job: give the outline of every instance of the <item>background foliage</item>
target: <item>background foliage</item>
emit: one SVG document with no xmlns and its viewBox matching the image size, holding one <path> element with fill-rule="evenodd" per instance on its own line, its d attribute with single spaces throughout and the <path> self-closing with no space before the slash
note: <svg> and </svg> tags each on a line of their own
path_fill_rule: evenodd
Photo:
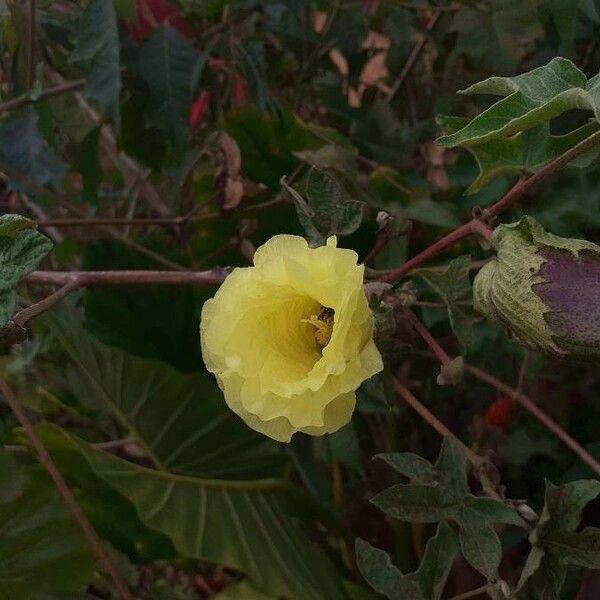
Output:
<svg viewBox="0 0 600 600">
<path fill-rule="evenodd" d="M 276 233 L 298 233 L 319 244 L 332 232 L 377 270 L 394 268 L 502 196 L 519 175 L 533 173 L 600 127 L 600 4 L 595 0 L 366 0 L 349 2 L 184 0 L 91 0 L 83 2 L 0 2 L 0 167 L 3 211 L 30 218 L 4 217 L 0 224 L 0 319 L 5 325 L 16 310 L 44 296 L 43 287 L 16 284 L 39 265 L 56 270 L 153 269 L 183 270 L 248 265 L 254 248 Z M 439 367 L 405 318 L 375 301 L 387 372 L 363 384 L 354 421 L 335 434 L 316 439 L 297 436 L 289 446 L 277 445 L 250 430 L 226 408 L 219 391 L 201 364 L 198 330 L 200 308 L 215 286 L 88 287 L 70 296 L 51 315 L 35 321 L 28 342 L 13 346 L 5 329 L 2 371 L 35 422 L 36 429 L 136 596 L 151 599 L 441 599 L 481 587 L 481 597 L 587 598 L 600 596 L 599 483 L 594 473 L 515 402 L 471 377 L 454 387 L 438 386 Z M 529 395 L 595 458 L 600 460 L 600 384 L 595 366 L 563 363 L 521 349 L 500 327 L 481 321 L 470 305 L 470 276 L 488 250 L 469 239 L 447 251 L 446 270 L 421 270 L 401 285 L 421 319 L 452 356 L 461 356 Z M 16 600 L 118 597 L 38 465 L 8 408 L 0 402 L 0 596 Z M 554 233 L 600 242 L 600 167 L 592 150 L 540 185 L 501 219 L 508 223 L 528 212 Z M 476 471 L 467 467 L 464 447 L 435 433 L 396 397 L 390 376 L 394 374 L 471 449 L 487 459 L 497 498 L 482 494 Z"/>
</svg>

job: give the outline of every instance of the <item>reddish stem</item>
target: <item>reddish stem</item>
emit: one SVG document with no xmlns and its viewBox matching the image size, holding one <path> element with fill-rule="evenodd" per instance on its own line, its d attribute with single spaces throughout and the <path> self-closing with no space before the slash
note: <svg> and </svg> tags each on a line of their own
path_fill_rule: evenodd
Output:
<svg viewBox="0 0 600 600">
<path fill-rule="evenodd" d="M 387 272 L 381 279 L 382 281 L 392 283 L 397 281 L 412 270 L 432 258 L 438 255 L 443 250 L 473 233 L 472 220 L 456 229 L 427 248 L 412 258 L 396 269 Z"/>
<path fill-rule="evenodd" d="M 488 373 L 476 367 L 465 364 L 464 369 L 476 378 L 517 401 L 552 433 L 558 438 L 598 475 L 600 475 L 600 463 L 596 460 L 575 440 L 552 419 L 547 415 L 530 399 L 518 390 L 512 388 L 495 377 Z"/>
<path fill-rule="evenodd" d="M 452 360 L 438 342 L 415 314 L 412 310 L 408 309 L 404 312 L 415 330 L 423 339 L 435 355 L 442 365 L 448 365 Z"/>
<path fill-rule="evenodd" d="M 526 179 L 520 181 L 500 200 L 484 211 L 487 216 L 493 217 L 498 215 L 528 192 L 535 184 L 554 173 L 577 157 L 600 143 L 600 130 L 585 139 L 549 163 L 539 171 Z M 386 272 L 380 280 L 393 284 L 413 269 L 432 258 L 451 245 L 474 233 L 479 233 L 489 238 L 491 230 L 477 219 L 472 220 L 456 229 L 396 269 Z"/>
</svg>

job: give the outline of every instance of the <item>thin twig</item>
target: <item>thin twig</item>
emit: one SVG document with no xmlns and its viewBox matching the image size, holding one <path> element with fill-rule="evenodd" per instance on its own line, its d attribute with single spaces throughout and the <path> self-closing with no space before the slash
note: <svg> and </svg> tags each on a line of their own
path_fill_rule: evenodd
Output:
<svg viewBox="0 0 600 600">
<path fill-rule="evenodd" d="M 46 470 L 54 483 L 66 506 L 80 527 L 103 568 L 111 577 L 118 592 L 123 600 L 134 600 L 133 596 L 107 553 L 104 545 L 84 513 L 42 442 L 37 435 L 31 422 L 10 388 L 4 379 L 0 375 L 0 390 L 6 402 L 18 420 L 36 453 L 40 463 Z"/>
<path fill-rule="evenodd" d="M 180 226 L 190 222 L 199 222 L 219 219 L 224 218 L 222 212 L 207 212 L 199 214 L 190 214 L 182 216 L 170 217 L 131 218 L 115 217 L 101 217 L 57 218 L 40 219 L 37 222 L 39 228 L 57 227 L 58 228 L 81 227 L 90 227 L 106 225 L 115 226 L 140 227 L 149 226 Z M 279 197 L 260 203 L 244 206 L 232 213 L 233 215 L 249 213 L 262 210 L 271 206 L 283 203 Z"/>
<path fill-rule="evenodd" d="M 532 400 L 518 390 L 511 387 L 490 374 L 476 367 L 466 364 L 464 365 L 465 370 L 476 378 L 512 398 L 516 400 L 541 423 L 559 439 L 600 477 L 600 463 L 589 454 L 586 450 L 552 419 L 541 410 L 537 406 Z"/>
<path fill-rule="evenodd" d="M 24 94 L 0 104 L 0 114 L 13 111 L 34 102 L 73 91 L 81 90 L 85 85 L 85 79 L 81 79 L 77 80 L 71 81 L 44 90 L 34 98 L 29 94 Z"/>
<path fill-rule="evenodd" d="M 520 392 L 522 392 L 524 386 L 525 380 L 529 366 L 530 360 L 530 352 L 525 348 L 523 359 L 520 366 L 518 378 L 517 385 L 516 389 Z"/>
<path fill-rule="evenodd" d="M 217 285 L 223 282 L 229 271 L 224 268 L 216 268 L 208 271 L 161 271 L 145 270 L 99 271 L 35 271 L 23 278 L 27 283 L 63 286 L 71 281 L 76 280 L 79 287 L 94 285 L 130 285 L 147 284 L 170 285 Z"/>
<path fill-rule="evenodd" d="M 549 163 L 539 171 L 528 178 L 521 180 L 502 198 L 488 209 L 483 211 L 487 217 L 497 216 L 509 206 L 521 198 L 537 183 L 554 173 L 577 157 L 600 143 L 600 130 L 585 139 Z M 448 247 L 474 233 L 481 233 L 480 221 L 475 218 L 459 227 L 396 269 L 386 272 L 380 280 L 392 283 L 397 281 L 409 272 L 435 256 Z"/>
<path fill-rule="evenodd" d="M 427 37 L 423 36 L 413 48 L 402 70 L 396 79 L 390 90 L 389 94 L 385 100 L 386 103 L 390 103 L 400 88 L 416 63 L 427 42 Z M 437 8 L 436 11 L 429 22 L 426 28 L 428 32 L 432 30 L 436 24 L 441 14 L 441 13 Z"/>
<path fill-rule="evenodd" d="M 16 313 L 12 320 L 17 325 L 23 327 L 32 319 L 44 312 L 53 306 L 76 288 L 80 287 L 81 283 L 77 279 L 73 278 L 55 292 L 51 294 L 42 300 Z"/>
<path fill-rule="evenodd" d="M 503 502 L 502 497 L 496 492 L 494 484 L 489 478 L 485 471 L 485 460 L 468 447 L 459 439 L 420 402 L 397 378 L 393 377 L 393 383 L 396 393 L 432 427 L 443 437 L 450 437 L 459 443 L 464 451 L 466 457 L 473 466 L 480 480 L 482 487 L 489 496 Z"/>
</svg>

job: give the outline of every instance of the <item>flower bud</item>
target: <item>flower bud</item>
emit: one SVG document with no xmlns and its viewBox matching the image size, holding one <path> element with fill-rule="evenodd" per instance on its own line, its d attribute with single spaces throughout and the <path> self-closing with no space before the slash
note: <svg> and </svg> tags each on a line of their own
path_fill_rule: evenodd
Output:
<svg viewBox="0 0 600 600">
<path fill-rule="evenodd" d="M 600 358 L 600 246 L 584 240 L 562 238 L 546 232 L 533 218 L 526 216 L 517 223 L 497 227 L 491 241 L 498 255 L 479 272 L 474 281 L 474 307 L 489 319 L 504 323 L 523 345 L 555 356 L 579 358 Z"/>
</svg>

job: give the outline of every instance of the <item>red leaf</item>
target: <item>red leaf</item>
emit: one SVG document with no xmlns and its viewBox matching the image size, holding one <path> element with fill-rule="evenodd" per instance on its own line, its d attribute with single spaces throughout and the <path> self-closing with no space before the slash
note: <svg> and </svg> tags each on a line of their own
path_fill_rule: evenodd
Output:
<svg viewBox="0 0 600 600">
<path fill-rule="evenodd" d="M 232 94 L 234 103 L 238 104 L 242 104 L 246 101 L 247 95 L 247 87 L 244 79 L 236 72 L 233 77 L 233 90 Z"/>
<path fill-rule="evenodd" d="M 488 408 L 486 412 L 485 419 L 486 423 L 500 428 L 505 430 L 510 424 L 516 411 L 518 403 L 514 399 L 507 397 L 498 397 Z"/>
<path fill-rule="evenodd" d="M 126 21 L 126 25 L 132 37 L 135 41 L 139 42 L 146 38 L 158 25 L 167 22 L 185 36 L 189 38 L 193 37 L 193 32 L 179 11 L 177 7 L 163 0 L 135 0 L 137 21 Z"/>
<path fill-rule="evenodd" d="M 203 91 L 198 98 L 192 105 L 190 112 L 189 121 L 191 127 L 194 128 L 201 124 L 209 108 L 210 102 L 210 95 L 208 91 Z"/>
</svg>

